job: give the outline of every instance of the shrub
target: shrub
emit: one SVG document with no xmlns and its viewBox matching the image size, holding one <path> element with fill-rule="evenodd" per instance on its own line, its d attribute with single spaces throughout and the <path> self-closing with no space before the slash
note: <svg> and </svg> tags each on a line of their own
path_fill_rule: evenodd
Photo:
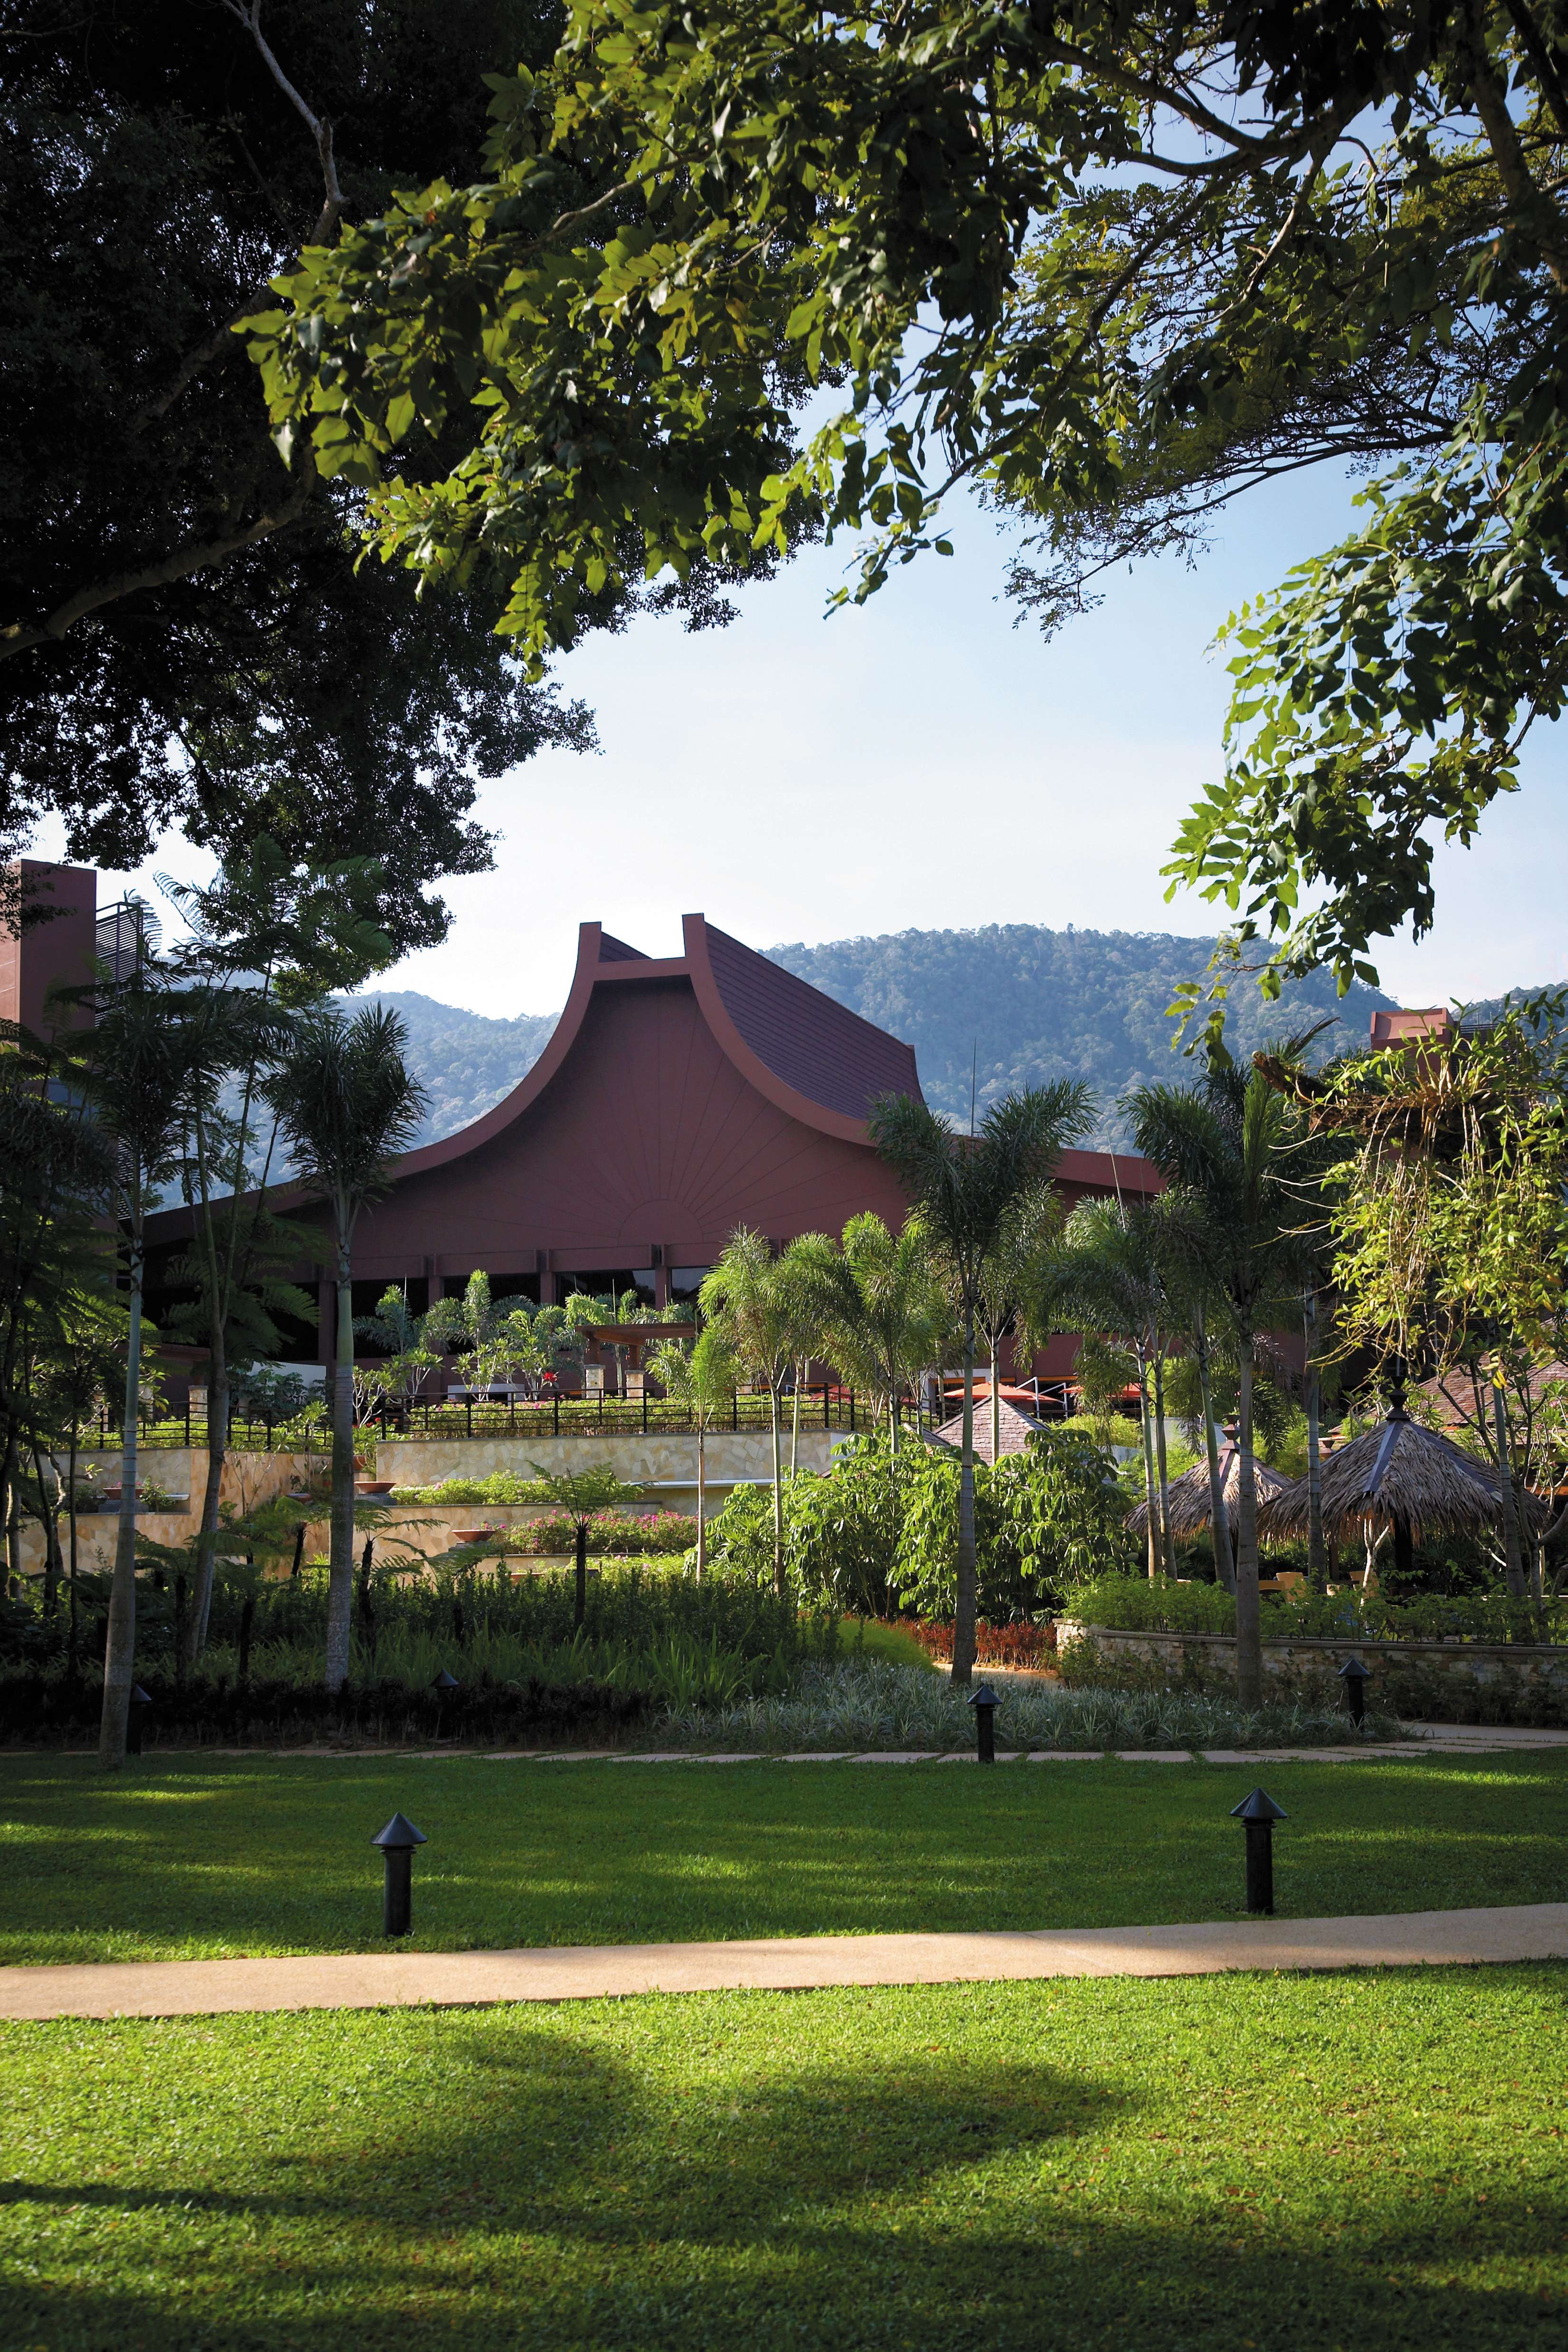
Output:
<svg viewBox="0 0 1568 2352">
<path fill-rule="evenodd" d="M 1311 1635 L 1368 1639 L 1448 1639 L 1503 1643 L 1535 1643 L 1561 1639 L 1568 1630 L 1568 1603 L 1556 1601 L 1543 1610 L 1504 1594 L 1425 1595 L 1405 1602 L 1343 1590 L 1329 1596 L 1302 1588 L 1289 1596 L 1262 1596 L 1263 1639 L 1283 1641 Z M 1077 1621 L 1117 1630 L 1228 1633 L 1235 1632 L 1235 1600 L 1218 1585 L 1114 1575 L 1094 1580 L 1070 1593 L 1070 1612 Z"/>
<path fill-rule="evenodd" d="M 974 1751 L 974 1725 L 966 1693 L 928 1672 L 867 1660 L 805 1667 L 788 1696 L 763 1696 L 707 1715 L 675 1708 L 654 1730 L 658 1738 L 758 1750 L 858 1749 Z M 1117 1748 L 1325 1745 L 1344 1740 L 1347 1722 L 1342 1707 L 1298 1706 L 1287 1700 L 1248 1714 L 1229 1695 L 1159 1691 L 1071 1690 L 1034 1683 L 1005 1687 L 996 1722 L 998 1744 L 1009 1748 Z M 1374 1738 L 1398 1736 L 1394 1719 L 1368 1710 L 1368 1735 Z"/>
<path fill-rule="evenodd" d="M 1125 1507 L 1112 1463 L 1105 1449 L 1068 1423 L 1037 1435 L 1025 1454 L 1007 1457 L 998 1465 L 975 1465 L 975 1502 L 980 1613 L 994 1623 L 1027 1616 L 1086 1580 L 1113 1570 L 1129 1559 L 1131 1548 L 1122 1522 Z M 953 1457 L 927 1452 L 910 1486 L 895 1574 L 900 1599 L 926 1617 L 951 1617 L 955 1607 L 959 1464 Z"/>
</svg>

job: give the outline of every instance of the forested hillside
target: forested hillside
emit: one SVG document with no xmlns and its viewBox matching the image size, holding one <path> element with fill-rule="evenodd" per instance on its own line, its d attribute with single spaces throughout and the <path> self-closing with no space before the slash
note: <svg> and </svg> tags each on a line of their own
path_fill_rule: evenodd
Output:
<svg viewBox="0 0 1568 2352">
<path fill-rule="evenodd" d="M 918 931 L 767 950 L 773 960 L 915 1046 L 927 1099 L 955 1117 L 968 1118 L 973 1063 L 980 1108 L 1013 1088 L 1064 1076 L 1087 1078 L 1100 1100 L 1093 1140 L 1119 1140 L 1116 1097 L 1140 1079 L 1181 1080 L 1192 1066 L 1171 1053 L 1165 1010 L 1176 982 L 1201 971 L 1210 949 L 1203 939 L 1011 925 L 971 930 Z M 409 1028 L 412 1061 L 433 1097 L 422 1141 L 437 1139 L 482 1115 L 527 1073 L 554 1028 L 554 1014 L 498 1019 L 445 1005 L 417 992 L 384 991 L 379 1000 L 399 1010 Z M 1237 991 L 1231 1031 L 1245 1050 L 1328 1013 L 1338 1019 L 1318 1049 L 1326 1054 L 1366 1038 L 1370 1011 L 1394 1000 L 1363 988 L 1339 1002 L 1328 974 L 1319 974 L 1289 990 L 1279 1005 L 1263 1005 L 1251 987 Z"/>
<path fill-rule="evenodd" d="M 1176 983 L 1201 971 L 1211 950 L 1207 940 L 1165 935 L 1007 925 L 968 930 L 915 930 L 809 947 L 798 943 L 768 950 L 773 960 L 914 1045 L 927 1100 L 956 1118 L 968 1118 L 973 1070 L 978 1108 L 1014 1089 L 1062 1077 L 1087 1079 L 1100 1105 L 1093 1140 L 1121 1140 L 1115 1104 L 1126 1088 L 1141 1081 L 1181 1082 L 1193 1066 L 1171 1051 L 1172 1024 L 1164 1017 Z M 1251 983 L 1236 988 L 1227 1031 L 1239 1052 L 1331 1014 L 1336 1023 L 1317 1045 L 1321 1057 L 1366 1040 L 1371 1012 L 1395 1000 L 1363 987 L 1338 1000 L 1331 976 L 1321 972 L 1290 988 L 1278 1003 L 1265 1004 Z"/>
<path fill-rule="evenodd" d="M 555 1027 L 556 1014 L 494 1018 L 444 1004 L 418 992 L 377 991 L 353 1002 L 378 1001 L 401 1013 L 409 1034 L 409 1061 L 431 1095 L 431 1106 L 417 1142 L 436 1141 L 479 1118 L 513 1087 L 536 1060 Z"/>
</svg>

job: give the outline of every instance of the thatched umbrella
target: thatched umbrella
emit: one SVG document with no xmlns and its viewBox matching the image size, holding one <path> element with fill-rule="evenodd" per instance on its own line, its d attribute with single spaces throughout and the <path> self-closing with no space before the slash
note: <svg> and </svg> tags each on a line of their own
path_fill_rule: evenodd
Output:
<svg viewBox="0 0 1568 2352">
<path fill-rule="evenodd" d="M 1332 1543 L 1359 1534 L 1368 1540 L 1392 1528 L 1395 1566 L 1409 1571 L 1415 1535 L 1470 1534 L 1500 1525 L 1502 1511 L 1501 1486 L 1498 1470 L 1442 1434 L 1411 1420 L 1397 1396 L 1384 1423 L 1323 1457 L 1320 1477 L 1324 1537 Z M 1259 1511 L 1259 1534 L 1279 1541 L 1305 1538 L 1309 1522 L 1308 1481 L 1302 1478 L 1268 1501 Z M 1541 1518 L 1541 1507 L 1533 1496 L 1525 1496 L 1522 1507 L 1531 1525 Z"/>
<path fill-rule="evenodd" d="M 1169 1490 L 1169 1525 L 1173 1538 L 1197 1538 L 1210 1528 L 1212 1510 L 1208 1464 L 1205 1459 L 1171 1484 Z M 1239 1521 L 1239 1450 L 1234 1429 L 1226 1427 L 1226 1443 L 1219 1454 L 1220 1484 L 1233 1550 Z M 1289 1481 L 1255 1458 L 1254 1477 L 1260 1515 L 1258 1524 L 1260 1538 L 1263 1533 L 1262 1506 L 1288 1489 Z M 1123 1525 L 1142 1537 L 1147 1535 L 1149 1507 L 1146 1499 L 1129 1514 Z"/>
</svg>

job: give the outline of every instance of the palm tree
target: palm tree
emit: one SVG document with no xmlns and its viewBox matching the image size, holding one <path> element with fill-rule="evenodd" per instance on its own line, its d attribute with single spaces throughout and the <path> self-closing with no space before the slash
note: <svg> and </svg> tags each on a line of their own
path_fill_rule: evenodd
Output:
<svg viewBox="0 0 1568 2352">
<path fill-rule="evenodd" d="M 720 1326 L 724 1349 L 764 1383 L 769 1394 L 773 1470 L 774 1579 L 776 1591 L 784 1590 L 780 1402 L 783 1387 L 811 1326 L 815 1280 L 805 1272 L 816 1257 L 823 1237 L 807 1235 L 777 1254 L 763 1235 L 742 1227 L 733 1234 L 701 1286 L 698 1299 L 704 1318 Z"/>
<path fill-rule="evenodd" d="M 691 1418 L 696 1439 L 697 1507 L 696 1581 L 701 1582 L 706 1573 L 705 1438 L 735 1391 L 737 1370 L 721 1324 L 710 1323 L 688 1349 L 678 1339 L 668 1340 L 651 1353 L 648 1367 L 671 1399 L 685 1405 Z"/>
<path fill-rule="evenodd" d="M 1177 1320 L 1177 1245 L 1166 1197 L 1151 1202 L 1095 1199 L 1081 1201 L 1058 1235 L 1048 1238 L 1021 1278 L 1026 1328 L 1037 1345 L 1055 1332 L 1076 1329 L 1107 1335 L 1125 1346 L 1132 1359 L 1139 1389 L 1148 1521 L 1148 1572 L 1151 1578 L 1171 1570 L 1168 1490 L 1163 1419 L 1163 1365 Z"/>
<path fill-rule="evenodd" d="M 89 1114 L 116 1147 L 115 1204 L 127 1244 L 127 1325 L 119 1521 L 108 1618 L 100 1741 L 100 1765 L 111 1771 L 123 1766 L 135 1651 L 135 1502 L 142 1371 L 145 1214 L 178 1164 L 180 1148 L 195 1100 L 212 1106 L 224 1070 L 212 1060 L 213 1042 L 184 992 L 174 991 L 146 951 L 134 971 L 98 1006 L 93 1027 L 71 1042 L 73 1083 L 86 1099 Z"/>
<path fill-rule="evenodd" d="M 332 1397 L 332 1479 L 326 1668 L 327 1689 L 340 1690 L 348 1673 L 353 1591 L 354 1425 L 352 1272 L 353 1231 L 364 1205 L 388 1189 L 393 1160 L 415 1139 L 428 1097 L 405 1065 L 405 1029 L 398 1014 L 374 1003 L 349 1019 L 331 1009 L 312 1011 L 300 1021 L 297 1040 L 265 1087 L 299 1179 L 327 1205 L 331 1217 L 336 1285 L 336 1349 Z"/>
<path fill-rule="evenodd" d="M 871 1139 L 901 1183 L 939 1255 L 961 1337 L 963 1370 L 963 1402 L 960 1470 L 957 1593 L 952 1679 L 962 1685 L 970 1682 L 975 1654 L 976 1567 L 974 1521 L 973 1378 L 976 1330 L 989 1263 L 1017 1206 L 1045 1184 L 1067 1144 L 1089 1123 L 1093 1096 L 1082 1083 L 1060 1081 L 1005 1098 L 990 1107 L 977 1132 L 960 1134 L 926 1105 L 904 1095 L 884 1095 L 870 1108 Z"/>
<path fill-rule="evenodd" d="M 1296 1122 L 1289 1104 L 1259 1071 L 1215 1066 L 1196 1088 L 1154 1087 L 1142 1089 L 1132 1119 L 1136 1144 L 1187 1197 L 1194 1211 L 1209 1277 L 1225 1298 L 1238 1373 L 1238 1517 L 1236 1559 L 1237 1689 L 1245 1707 L 1262 1705 L 1263 1685 L 1253 1439 L 1255 1354 L 1258 1336 L 1288 1312 L 1310 1275 L 1312 1249 L 1302 1229 L 1302 1205 L 1288 1183 L 1286 1153 L 1296 1139 Z"/>
<path fill-rule="evenodd" d="M 899 1401 L 926 1367 L 939 1361 L 947 1341 L 951 1320 L 926 1227 L 918 1215 L 910 1215 L 896 1235 L 874 1212 L 854 1216 L 844 1227 L 842 1251 L 828 1251 L 821 1263 L 818 1301 L 823 1352 L 844 1381 L 870 1394 L 875 1410 L 888 1413 L 890 1458 L 897 1460 L 899 1441 Z"/>
</svg>

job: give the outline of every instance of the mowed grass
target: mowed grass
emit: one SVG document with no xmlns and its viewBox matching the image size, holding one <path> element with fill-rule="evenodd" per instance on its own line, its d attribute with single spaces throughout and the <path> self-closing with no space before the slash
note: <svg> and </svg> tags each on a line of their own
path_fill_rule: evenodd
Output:
<svg viewBox="0 0 1568 2352">
<path fill-rule="evenodd" d="M 944 1766 L 488 1763 L 479 1757 L 150 1760 L 106 1779 L 89 1759 L 0 1759 L 0 1960 L 13 1963 L 347 1950 L 379 1947 L 381 1862 L 368 1842 L 395 1810 L 406 1812 L 430 1840 L 415 1858 L 415 1949 L 963 1928 L 1007 1929 L 1225 1919 L 1243 1908 L 1243 1836 L 1228 1810 L 1260 1780 L 1290 1816 L 1275 1832 L 1277 1908 L 1299 1916 L 1524 1903 L 1568 1898 L 1568 1752 L 1480 1758 L 1223 1766 L 1102 1762 Z"/>
<path fill-rule="evenodd" d="M 0 2292 L 6 2347 L 51 2352 L 424 2352 L 429 2348 L 880 2352 L 1510 2352 L 1561 2345 L 1568 2305 L 1563 2126 L 1568 2123 L 1568 1968 L 1550 1966 L 1392 1974 L 718 1995 L 521 2008 L 0 2027 Z"/>
</svg>

